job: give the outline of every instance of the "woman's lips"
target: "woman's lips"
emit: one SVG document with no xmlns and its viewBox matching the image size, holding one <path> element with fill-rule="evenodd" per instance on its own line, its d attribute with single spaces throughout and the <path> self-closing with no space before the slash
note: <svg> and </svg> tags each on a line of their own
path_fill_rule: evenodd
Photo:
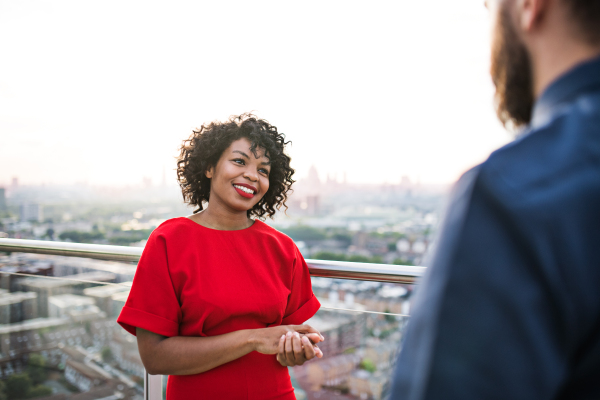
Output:
<svg viewBox="0 0 600 400">
<path fill-rule="evenodd" d="M 233 186 L 236 191 L 242 196 L 246 198 L 253 198 L 255 194 L 255 190 L 254 190 L 250 188 L 246 185 L 242 185 L 234 184 Z M 249 191 L 253 191 L 251 193 L 247 192 Z"/>
</svg>

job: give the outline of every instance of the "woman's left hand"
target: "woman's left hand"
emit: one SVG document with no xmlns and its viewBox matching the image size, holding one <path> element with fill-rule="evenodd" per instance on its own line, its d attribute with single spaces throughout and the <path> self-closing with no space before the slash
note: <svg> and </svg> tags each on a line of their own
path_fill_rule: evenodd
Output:
<svg viewBox="0 0 600 400">
<path fill-rule="evenodd" d="M 307 361 L 315 357 L 319 358 L 323 357 L 323 354 L 316 344 L 315 345 L 307 335 L 296 332 L 289 332 L 280 338 L 277 357 L 279 363 L 284 366 L 291 366 L 302 365 Z M 321 335 L 309 334 L 314 341 L 320 341 Z"/>
</svg>

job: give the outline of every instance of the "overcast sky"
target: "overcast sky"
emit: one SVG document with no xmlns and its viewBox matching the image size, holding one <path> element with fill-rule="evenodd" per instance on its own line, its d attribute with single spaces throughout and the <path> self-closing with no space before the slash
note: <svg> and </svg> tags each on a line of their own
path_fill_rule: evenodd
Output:
<svg viewBox="0 0 600 400">
<path fill-rule="evenodd" d="M 313 163 L 322 175 L 347 172 L 348 181 L 365 183 L 398 182 L 403 174 L 426 183 L 453 183 L 464 171 L 485 159 L 491 151 L 511 140 L 495 118 L 492 103 L 493 88 L 489 76 L 489 20 L 482 0 L 382 1 L 240 1 L 164 2 L 142 1 L 0 1 L 0 186 L 16 175 L 23 184 L 83 182 L 120 185 L 140 182 L 145 175 L 159 183 L 165 167 L 168 180 L 174 180 L 175 157 L 180 143 L 200 124 L 250 110 L 274 124 L 294 142 L 290 152 L 299 178 L 305 175 Z"/>
</svg>

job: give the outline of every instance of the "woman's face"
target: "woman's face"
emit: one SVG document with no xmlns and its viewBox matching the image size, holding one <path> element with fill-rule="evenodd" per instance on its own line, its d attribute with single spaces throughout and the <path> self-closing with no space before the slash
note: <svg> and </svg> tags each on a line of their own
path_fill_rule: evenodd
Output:
<svg viewBox="0 0 600 400">
<path fill-rule="evenodd" d="M 224 151 L 216 165 L 207 171 L 206 175 L 211 181 L 209 206 L 216 207 L 224 206 L 232 211 L 244 212 L 250 210 L 259 202 L 269 189 L 269 175 L 271 167 L 269 159 L 262 148 L 257 148 L 255 155 L 251 150 L 251 142 L 244 137 L 235 141 Z"/>
</svg>

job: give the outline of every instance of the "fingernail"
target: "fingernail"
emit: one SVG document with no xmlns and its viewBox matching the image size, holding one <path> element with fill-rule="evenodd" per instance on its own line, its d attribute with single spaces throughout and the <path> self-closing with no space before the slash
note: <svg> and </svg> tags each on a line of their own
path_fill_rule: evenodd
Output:
<svg viewBox="0 0 600 400">
<path fill-rule="evenodd" d="M 324 341 L 324 338 L 321 334 L 320 336 L 322 341 Z"/>
<path fill-rule="evenodd" d="M 303 338 L 302 336 L 302 341 L 306 343 L 310 342 L 309 341 L 307 337 L 305 335 Z"/>
<path fill-rule="evenodd" d="M 283 340 L 285 337 L 285 335 L 282 335 L 280 339 L 281 340 Z"/>
<path fill-rule="evenodd" d="M 292 336 L 292 332 L 287 332 L 286 336 L 288 337 L 288 338 Z"/>
<path fill-rule="evenodd" d="M 298 332 L 295 332 L 294 335 L 299 338 L 300 337 Z"/>
</svg>

